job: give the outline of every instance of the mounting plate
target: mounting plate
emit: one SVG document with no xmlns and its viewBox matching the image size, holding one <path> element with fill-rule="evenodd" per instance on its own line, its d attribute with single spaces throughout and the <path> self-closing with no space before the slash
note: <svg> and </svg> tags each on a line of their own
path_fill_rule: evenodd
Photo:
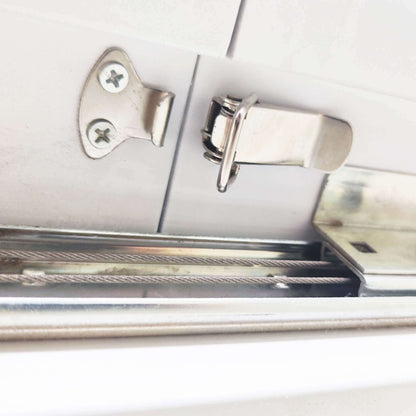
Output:
<svg viewBox="0 0 416 416">
<path fill-rule="evenodd" d="M 162 146 L 174 95 L 169 92 L 147 87 L 143 85 L 128 56 L 124 51 L 118 48 L 110 48 L 104 52 L 92 69 L 85 83 L 80 102 L 79 111 L 79 125 L 81 140 L 87 155 L 94 159 L 106 156 L 116 147 L 129 138 L 135 138 L 149 140 L 156 146 Z"/>
<path fill-rule="evenodd" d="M 360 276 L 362 281 L 361 294 L 363 295 L 380 291 L 384 294 L 387 292 L 402 293 L 416 290 L 416 176 L 404 174 L 357 168 L 346 167 L 329 176 L 326 183 L 313 220 L 315 227 L 326 238 L 326 245 Z"/>
</svg>

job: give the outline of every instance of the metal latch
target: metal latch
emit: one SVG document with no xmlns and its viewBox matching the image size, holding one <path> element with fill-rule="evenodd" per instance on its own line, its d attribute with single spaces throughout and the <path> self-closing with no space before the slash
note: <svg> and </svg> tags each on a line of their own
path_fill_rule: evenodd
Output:
<svg viewBox="0 0 416 416">
<path fill-rule="evenodd" d="M 227 96 L 214 97 L 211 102 L 205 126 L 202 132 L 206 159 L 221 165 L 217 183 L 217 187 L 220 192 L 225 192 L 228 186 L 237 175 L 240 164 L 290 165 L 294 165 L 331 172 L 342 166 L 350 151 L 352 143 L 352 130 L 348 123 L 325 115 L 280 107 L 259 103 L 257 95 L 253 94 L 243 99 L 239 99 Z"/>
<path fill-rule="evenodd" d="M 104 52 L 92 69 L 86 81 L 81 97 L 79 109 L 79 126 L 82 143 L 86 153 L 90 157 L 96 159 L 106 156 L 116 147 L 126 140 L 132 138 L 150 140 L 155 146 L 162 146 L 169 116 L 174 97 L 173 93 L 144 86 L 136 72 L 127 54 L 119 48 L 110 48 Z"/>
<path fill-rule="evenodd" d="M 416 176 L 405 174 L 349 167 L 345 167 L 334 174 L 329 176 L 326 183 L 313 220 L 314 225 L 326 240 L 325 245 L 348 265 L 360 278 L 362 282 L 360 290 L 361 295 L 388 294 L 408 294 L 416 291 Z"/>
</svg>

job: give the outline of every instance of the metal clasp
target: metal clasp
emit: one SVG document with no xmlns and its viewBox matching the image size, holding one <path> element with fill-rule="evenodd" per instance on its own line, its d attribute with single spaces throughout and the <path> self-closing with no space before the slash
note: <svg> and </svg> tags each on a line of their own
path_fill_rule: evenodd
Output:
<svg viewBox="0 0 416 416">
<path fill-rule="evenodd" d="M 217 187 L 220 192 L 225 192 L 228 186 L 237 176 L 240 164 L 293 165 L 321 170 L 327 172 L 331 172 L 342 166 L 350 151 L 352 143 L 352 130 L 347 122 L 324 115 L 259 103 L 257 95 L 253 94 L 243 99 L 239 99 L 228 96 L 214 97 L 211 102 L 205 126 L 202 132 L 204 147 L 206 151 L 204 155 L 208 160 L 221 165 L 217 183 Z"/>
</svg>

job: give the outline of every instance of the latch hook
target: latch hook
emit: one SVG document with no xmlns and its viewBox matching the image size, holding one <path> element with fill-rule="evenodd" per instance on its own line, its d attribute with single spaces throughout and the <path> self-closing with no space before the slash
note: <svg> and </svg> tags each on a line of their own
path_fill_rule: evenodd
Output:
<svg viewBox="0 0 416 416">
<path fill-rule="evenodd" d="M 240 164 L 294 165 L 331 172 L 342 166 L 350 151 L 352 143 L 352 130 L 348 123 L 325 115 L 259 103 L 256 95 L 252 94 L 244 99 L 239 99 L 228 96 L 213 97 L 205 126 L 202 132 L 204 147 L 206 151 L 204 156 L 211 161 L 221 165 L 217 183 L 217 187 L 220 192 L 225 192 L 228 185 L 236 178 Z"/>
</svg>

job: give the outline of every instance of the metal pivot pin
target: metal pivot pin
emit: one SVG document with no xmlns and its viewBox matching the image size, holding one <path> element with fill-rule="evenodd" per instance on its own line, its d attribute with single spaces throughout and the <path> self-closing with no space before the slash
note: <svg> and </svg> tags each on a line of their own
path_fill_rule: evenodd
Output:
<svg viewBox="0 0 416 416">
<path fill-rule="evenodd" d="M 88 156 L 95 159 L 104 157 L 124 141 L 131 138 L 150 140 L 155 146 L 162 146 L 174 95 L 169 92 L 144 86 L 134 69 L 133 65 L 125 52 L 118 48 L 110 48 L 104 52 L 92 69 L 85 83 L 80 102 L 79 111 L 79 125 L 81 140 L 85 151 Z"/>
<path fill-rule="evenodd" d="M 214 97 L 211 102 L 205 126 L 202 132 L 204 147 L 206 151 L 204 155 L 210 161 L 220 164 L 220 170 L 217 183 L 217 187 L 220 192 L 225 192 L 228 186 L 235 178 L 238 172 L 240 164 L 293 165 L 321 170 L 327 172 L 331 172 L 342 166 L 350 151 L 352 143 L 352 130 L 348 123 L 325 115 L 258 103 L 257 95 L 253 94 L 243 99 L 239 99 L 228 96 Z"/>
</svg>

